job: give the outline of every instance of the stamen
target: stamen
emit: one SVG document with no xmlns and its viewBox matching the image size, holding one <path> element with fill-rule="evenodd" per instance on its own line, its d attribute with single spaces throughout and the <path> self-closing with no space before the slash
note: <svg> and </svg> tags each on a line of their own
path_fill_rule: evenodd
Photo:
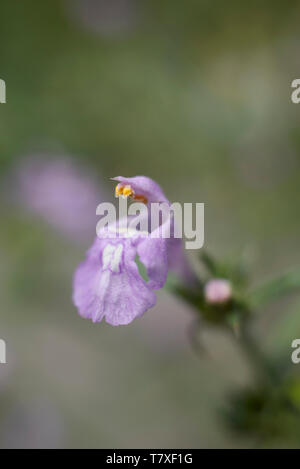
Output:
<svg viewBox="0 0 300 469">
<path fill-rule="evenodd" d="M 139 202 L 146 204 L 147 204 L 148 201 L 146 197 L 142 195 L 135 194 L 132 198 L 136 201 Z"/>
<path fill-rule="evenodd" d="M 118 184 L 115 189 L 115 196 L 117 197 L 121 196 L 126 197 L 135 195 L 134 194 L 134 192 L 130 185 L 126 185 Z"/>
<path fill-rule="evenodd" d="M 123 194 L 123 192 L 124 186 L 123 186 L 120 184 L 118 184 L 115 189 L 115 196 L 118 197 Z"/>
<path fill-rule="evenodd" d="M 131 187 L 130 185 L 126 185 L 123 190 L 123 196 L 128 197 L 128 196 L 132 196 L 134 193 L 134 192 Z"/>
<path fill-rule="evenodd" d="M 142 203 L 147 204 L 148 200 L 145 196 L 140 194 L 136 194 L 130 185 L 125 185 L 125 186 L 120 183 L 116 186 L 115 191 L 115 196 L 118 197 L 120 196 L 125 197 L 130 197 L 134 200 Z"/>
</svg>

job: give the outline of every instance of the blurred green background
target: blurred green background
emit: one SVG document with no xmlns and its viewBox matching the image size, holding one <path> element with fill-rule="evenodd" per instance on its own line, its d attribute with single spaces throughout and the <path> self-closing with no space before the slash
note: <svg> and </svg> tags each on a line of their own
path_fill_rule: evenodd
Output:
<svg viewBox="0 0 300 469">
<path fill-rule="evenodd" d="M 116 175 L 131 176 L 142 174 L 154 178 L 164 189 L 170 201 L 205 202 L 205 247 L 219 256 L 234 259 L 245 257 L 252 273 L 252 283 L 297 267 L 299 262 L 300 107 L 291 102 L 291 82 L 300 75 L 299 2 L 266 0 L 243 3 L 237 1 L 177 0 L 54 0 L 14 2 L 3 0 L 0 5 L 0 76 L 7 85 L 7 104 L 0 104 L 0 165 L 2 186 L 0 246 L 1 338 L 7 342 L 7 365 L 0 365 L 0 447 L 253 447 L 262 444 L 255 439 L 231 433 L 222 422 L 220 409 L 224 407 L 232 389 L 248 382 L 250 378 L 247 366 L 239 351 L 223 334 L 206 329 L 201 332 L 208 352 L 203 358 L 196 357 L 190 346 L 187 332 L 194 312 L 165 291 L 159 292 L 157 306 L 129 326 L 114 328 L 103 323 L 95 325 L 79 317 L 71 301 L 72 275 L 94 236 L 94 230 L 84 241 L 76 242 L 27 208 L 15 177 L 31 155 L 48 163 L 65 155 L 85 174 L 91 174 L 104 200 L 111 200 L 114 187 L 109 178 Z M 281 353 L 290 361 L 291 341 L 300 335 L 300 300 L 295 297 L 260 313 L 257 323 L 257 332 L 266 350 Z M 38 195 L 32 178 L 32 193 Z"/>
</svg>

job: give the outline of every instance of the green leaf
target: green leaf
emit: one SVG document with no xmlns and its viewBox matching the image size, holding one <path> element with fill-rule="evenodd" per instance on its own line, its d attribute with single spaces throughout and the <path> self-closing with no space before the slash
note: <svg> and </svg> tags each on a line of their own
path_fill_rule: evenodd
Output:
<svg viewBox="0 0 300 469">
<path fill-rule="evenodd" d="M 300 293 L 300 272 L 298 271 L 287 273 L 278 278 L 276 278 L 268 282 L 257 288 L 249 294 L 249 298 L 252 306 L 257 307 L 261 306 L 267 303 L 267 302 L 274 301 L 280 297 L 294 292 L 298 290 Z"/>
<path fill-rule="evenodd" d="M 218 276 L 218 266 L 216 262 L 211 255 L 207 253 L 208 252 L 202 250 L 200 254 L 200 258 L 209 273 L 214 276 Z"/>
</svg>

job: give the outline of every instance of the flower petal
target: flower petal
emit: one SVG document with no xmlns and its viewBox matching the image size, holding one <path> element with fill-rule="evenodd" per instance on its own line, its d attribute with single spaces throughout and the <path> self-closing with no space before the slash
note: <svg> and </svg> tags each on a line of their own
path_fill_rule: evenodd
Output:
<svg viewBox="0 0 300 469">
<path fill-rule="evenodd" d="M 168 240 L 161 238 L 153 238 L 149 237 L 147 238 L 141 238 L 137 247 L 137 252 L 142 263 L 145 265 L 148 277 L 149 280 L 147 284 L 150 288 L 154 289 L 158 289 L 162 288 L 166 281 L 168 272 L 167 244 Z"/>
<path fill-rule="evenodd" d="M 154 293 L 140 276 L 134 260 L 121 274 L 110 274 L 109 287 L 106 292 L 105 297 L 105 307 L 104 314 L 107 322 L 112 325 L 123 325 L 128 324 L 138 317 L 144 314 L 147 310 L 155 305 L 156 301 L 156 297 Z"/>
<path fill-rule="evenodd" d="M 184 283 L 192 285 L 196 282 L 197 278 L 186 256 L 184 249 L 183 240 L 180 238 L 173 238 L 173 237 L 167 240 L 167 248 L 168 266 L 169 270 L 178 276 Z"/>
<path fill-rule="evenodd" d="M 100 322 L 104 317 L 109 324 L 114 325 L 129 324 L 132 320 L 141 315 L 154 305 L 156 301 L 156 297 L 149 284 L 144 281 L 138 272 L 138 268 L 134 260 L 136 255 L 136 248 L 130 239 L 123 240 L 117 239 L 96 239 L 85 260 L 78 268 L 74 277 L 74 287 L 73 300 L 81 316 L 91 319 L 95 322 Z M 118 257 L 121 251 L 118 247 L 122 245 L 124 253 L 122 260 Z M 115 251 L 113 248 L 115 243 Z"/>
<path fill-rule="evenodd" d="M 102 276 L 102 272 L 100 269 L 100 264 L 90 257 L 88 257 L 85 261 L 80 264 L 75 273 L 73 281 L 73 301 L 78 310 L 79 314 L 84 318 L 93 319 L 97 317 L 98 322 L 102 320 L 104 313 L 102 306 L 104 289 L 103 284 L 105 280 Z"/>
</svg>

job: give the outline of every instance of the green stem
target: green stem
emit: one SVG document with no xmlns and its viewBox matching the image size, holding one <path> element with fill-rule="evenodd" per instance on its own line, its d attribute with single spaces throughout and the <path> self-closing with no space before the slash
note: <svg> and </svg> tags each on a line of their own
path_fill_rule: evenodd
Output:
<svg viewBox="0 0 300 469">
<path fill-rule="evenodd" d="M 265 355 L 249 330 L 249 326 L 246 322 L 241 328 L 239 338 L 239 344 L 244 352 L 245 355 L 252 366 L 258 380 L 266 385 L 273 385 L 278 381 L 278 376 L 276 371 L 270 361 Z"/>
</svg>

